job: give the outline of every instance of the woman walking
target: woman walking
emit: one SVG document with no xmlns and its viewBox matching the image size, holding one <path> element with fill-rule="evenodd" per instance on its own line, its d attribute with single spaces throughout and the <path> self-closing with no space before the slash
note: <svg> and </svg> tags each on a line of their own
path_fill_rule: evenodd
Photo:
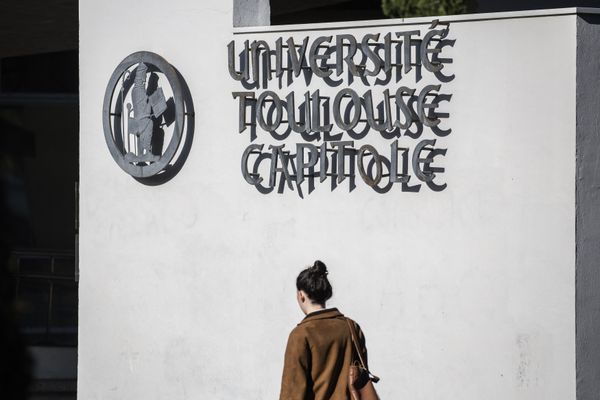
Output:
<svg viewBox="0 0 600 400">
<path fill-rule="evenodd" d="M 353 341 L 348 321 L 353 325 L 357 344 L 360 349 L 364 365 L 368 370 L 367 353 L 364 334 L 356 322 L 346 317 L 336 308 L 326 308 L 326 301 L 332 297 L 332 287 L 327 277 L 328 272 L 325 264 L 320 261 L 315 261 L 314 265 L 302 271 L 298 276 L 296 282 L 298 304 L 306 316 L 290 333 L 286 347 L 280 395 L 280 400 L 348 400 L 352 398 L 348 385 L 351 363 L 360 359 Z"/>
</svg>

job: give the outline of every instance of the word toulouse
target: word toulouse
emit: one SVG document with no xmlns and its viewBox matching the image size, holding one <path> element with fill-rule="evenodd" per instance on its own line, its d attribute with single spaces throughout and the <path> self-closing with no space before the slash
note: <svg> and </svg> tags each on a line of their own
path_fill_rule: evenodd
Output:
<svg viewBox="0 0 600 400">
<path fill-rule="evenodd" d="M 418 121 L 429 127 L 436 127 L 440 122 L 439 118 L 430 116 L 430 110 L 434 111 L 438 106 L 437 102 L 427 103 L 427 96 L 438 96 L 434 91 L 439 91 L 441 85 L 426 85 L 415 97 L 415 90 L 402 85 L 393 96 L 387 88 L 383 91 L 384 98 L 382 102 L 374 105 L 372 90 L 367 90 L 361 97 L 354 89 L 347 88 L 340 90 L 335 96 L 331 110 L 336 127 L 345 131 L 353 130 L 361 121 L 362 109 L 366 114 L 366 122 L 369 128 L 380 132 L 387 131 L 397 128 L 408 130 L 413 123 Z M 239 99 L 239 132 L 242 133 L 247 127 L 247 108 L 255 104 L 254 110 L 260 127 L 267 132 L 272 132 L 278 130 L 283 120 L 285 107 L 286 122 L 291 130 L 298 133 L 325 132 L 330 132 L 334 125 L 321 123 L 321 111 L 324 98 L 320 96 L 319 89 L 312 93 L 307 91 L 304 95 L 304 101 L 299 104 L 299 108 L 305 111 L 296 119 L 296 101 L 294 92 L 289 93 L 283 101 L 275 92 L 267 90 L 262 93 L 256 99 L 254 92 L 232 92 L 234 99 Z M 376 119 L 374 111 L 380 104 L 383 110 Z M 353 109 L 354 113 L 351 118 L 345 115 L 347 109 Z M 418 105 L 416 112 L 411 104 L 414 102 Z M 271 103 L 271 107 L 265 108 L 266 103 Z M 344 103 L 345 98 L 349 98 L 349 103 Z M 392 104 L 396 111 L 392 113 Z"/>
<path fill-rule="evenodd" d="M 239 133 L 244 132 L 248 126 L 258 126 L 277 140 L 283 140 L 291 132 L 299 133 L 304 138 L 321 139 L 320 134 L 339 129 L 356 138 L 355 128 L 362 123 L 366 125 L 359 136 L 363 139 L 370 130 L 379 132 L 385 138 L 401 137 L 402 131 L 408 132 L 413 123 L 434 129 L 441 122 L 435 110 L 444 96 L 440 95 L 441 84 L 430 84 L 419 90 L 405 86 L 383 89 L 383 99 L 375 100 L 370 89 L 361 94 L 356 90 L 349 88 L 340 89 L 329 104 L 329 97 L 321 97 L 319 89 L 298 94 L 293 91 L 282 96 L 271 90 L 265 90 L 257 96 L 253 91 L 240 91 L 231 93 L 238 102 Z M 429 29 L 421 38 L 419 30 L 381 34 L 365 34 L 360 40 L 351 35 L 321 36 L 312 40 L 307 36 L 298 44 L 294 38 L 278 38 L 273 45 L 263 40 L 245 41 L 242 51 L 237 55 L 235 41 L 228 44 L 228 66 L 231 77 L 249 87 L 261 87 L 261 77 L 266 87 L 273 76 L 281 78 L 284 72 L 297 78 L 304 69 L 329 83 L 331 74 L 342 75 L 346 70 L 351 76 L 374 77 L 383 73 L 388 76 L 392 69 L 403 69 L 405 74 L 417 65 L 436 75 L 444 66 L 439 56 L 442 40 L 449 33 L 446 29 Z M 294 182 L 300 191 L 300 186 L 308 177 L 312 183 L 316 177 L 321 182 L 332 176 L 338 184 L 356 171 L 366 184 L 377 189 L 383 177 L 388 177 L 390 186 L 395 183 L 405 184 L 410 180 L 409 165 L 416 177 L 434 190 L 442 190 L 447 186 L 434 183 L 435 172 L 443 172 L 444 168 L 431 166 L 435 156 L 445 155 L 446 150 L 433 148 L 437 140 L 430 139 L 420 140 L 412 151 L 407 147 L 399 147 L 397 138 L 391 143 L 387 155 L 381 154 L 370 143 L 354 148 L 354 141 L 341 141 L 341 132 L 335 141 L 326 141 L 320 144 L 295 143 L 295 153 L 281 145 L 250 144 L 243 153 L 241 163 L 242 175 L 247 182 L 266 194 L 277 185 L 277 176 L 281 178 L 278 191 L 282 193 L 285 183 L 292 191 Z M 277 133 L 283 123 L 286 134 Z M 268 188 L 262 183 L 268 178 Z"/>
</svg>

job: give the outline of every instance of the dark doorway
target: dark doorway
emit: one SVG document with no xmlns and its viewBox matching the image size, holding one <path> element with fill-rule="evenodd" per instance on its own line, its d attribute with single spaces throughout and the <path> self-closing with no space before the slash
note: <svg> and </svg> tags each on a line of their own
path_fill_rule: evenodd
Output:
<svg viewBox="0 0 600 400">
<path fill-rule="evenodd" d="M 2 353 L 11 355 L 0 359 L 1 371 L 10 370 L 14 380 L 3 382 L 2 389 L 14 387 L 14 392 L 2 392 L 12 398 L 21 398 L 22 382 L 28 382 L 26 396 L 31 399 L 53 398 L 76 399 L 77 331 L 77 196 L 79 140 L 78 49 L 78 2 L 72 0 L 3 1 L 0 17 L 0 204 L 2 208 L 1 240 L 2 248 L 2 330 Z"/>
</svg>

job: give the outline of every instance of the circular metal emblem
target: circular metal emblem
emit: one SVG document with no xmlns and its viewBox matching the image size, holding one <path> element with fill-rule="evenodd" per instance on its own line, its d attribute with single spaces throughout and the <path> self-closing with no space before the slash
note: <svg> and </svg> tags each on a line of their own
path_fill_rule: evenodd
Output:
<svg viewBox="0 0 600 400">
<path fill-rule="evenodd" d="M 126 172 L 136 178 L 147 178 L 162 173 L 174 159 L 180 147 L 187 118 L 186 107 L 182 90 L 183 83 L 177 71 L 162 57 L 154 53 L 142 51 L 131 54 L 117 66 L 110 79 L 105 94 L 103 106 L 103 124 L 105 139 L 111 154 L 118 165 Z"/>
</svg>

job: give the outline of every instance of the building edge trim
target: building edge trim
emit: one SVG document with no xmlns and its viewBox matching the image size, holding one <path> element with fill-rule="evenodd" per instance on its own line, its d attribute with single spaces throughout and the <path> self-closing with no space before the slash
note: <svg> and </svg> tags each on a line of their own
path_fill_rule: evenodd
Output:
<svg viewBox="0 0 600 400">
<path fill-rule="evenodd" d="M 437 16 L 371 20 L 320 23 L 308 24 L 277 25 L 265 26 L 241 27 L 233 27 L 233 35 L 266 33 L 312 31 L 378 27 L 410 25 L 430 25 L 432 20 L 438 19 L 445 22 L 457 23 L 468 22 L 478 22 L 494 20 L 531 18 L 561 16 L 587 14 L 600 14 L 600 8 L 573 7 L 565 8 L 535 10 L 507 12 L 485 13 L 444 16 Z"/>
</svg>

